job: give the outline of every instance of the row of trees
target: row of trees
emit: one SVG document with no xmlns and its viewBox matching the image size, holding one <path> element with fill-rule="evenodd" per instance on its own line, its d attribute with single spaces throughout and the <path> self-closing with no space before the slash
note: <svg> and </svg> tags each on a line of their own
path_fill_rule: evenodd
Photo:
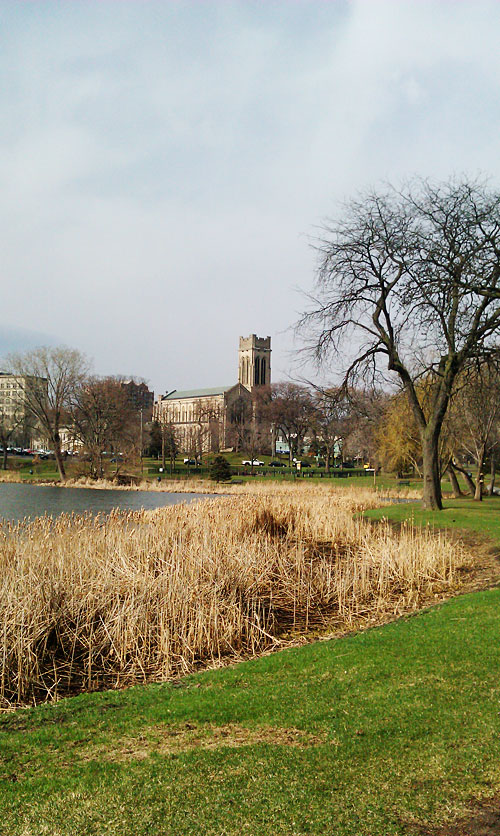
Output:
<svg viewBox="0 0 500 836">
<path fill-rule="evenodd" d="M 390 391 L 380 388 L 348 389 L 344 386 L 316 389 L 291 383 L 281 383 L 272 387 L 270 391 L 258 394 L 255 412 L 258 418 L 254 425 L 241 423 L 237 431 L 242 448 L 250 457 L 268 451 L 270 432 L 274 432 L 287 442 L 290 458 L 301 455 L 305 445 L 309 452 L 320 455 L 329 469 L 339 451 L 342 459 L 357 459 L 402 475 L 411 472 L 423 477 L 425 460 L 420 429 L 404 389 Z M 468 490 L 477 500 L 482 498 L 485 465 L 490 468 L 489 493 L 494 490 L 497 452 L 500 448 L 500 362 L 491 357 L 472 365 L 456 378 L 440 436 L 437 457 L 439 481 L 447 473 L 456 496 L 462 493 L 458 476 L 462 476 Z M 432 410 L 435 393 L 435 382 L 431 374 L 417 382 L 416 391 L 425 416 Z"/>
<path fill-rule="evenodd" d="M 234 451 L 244 453 L 250 460 L 272 452 L 277 438 L 285 442 L 290 460 L 303 453 L 305 447 L 325 459 L 327 469 L 333 464 L 335 450 L 346 456 L 370 457 L 374 449 L 372 440 L 376 417 L 381 414 L 382 394 L 357 391 L 347 394 L 342 390 L 331 387 L 322 391 L 294 383 L 285 382 L 254 391 L 252 400 L 240 397 L 233 404 L 227 416 L 221 416 L 209 402 L 200 401 L 193 413 L 191 424 L 181 430 L 183 436 L 177 436 L 176 425 L 155 423 L 152 428 L 150 451 L 152 455 L 172 458 L 179 449 L 195 460 L 199 460 L 205 451 L 219 452 L 222 436 L 226 446 Z M 225 432 L 220 431 L 220 423 L 227 420 Z"/>
<path fill-rule="evenodd" d="M 462 495 L 457 476 L 461 474 L 466 483 L 468 491 L 477 499 L 482 499 L 485 465 L 489 464 L 490 476 L 488 492 L 492 493 L 495 487 L 497 453 L 500 446 L 500 367 L 498 361 L 489 358 L 457 378 L 440 435 L 437 454 L 440 478 L 447 472 L 452 483 L 455 495 Z M 409 406 L 405 393 L 401 392 L 388 400 L 376 437 L 378 458 L 387 470 L 405 471 L 411 468 L 422 476 L 423 470 L 423 452 L 419 427 Z M 426 416 L 432 407 L 433 382 L 422 380 L 416 389 Z M 469 465 L 474 465 L 475 477 L 473 481 Z"/>
<path fill-rule="evenodd" d="M 105 452 L 120 452 L 120 459 L 125 461 L 137 455 L 141 444 L 141 418 L 131 403 L 126 389 L 119 378 L 101 378 L 91 375 L 88 361 L 79 351 L 63 347 L 55 348 L 41 348 L 23 354 L 11 355 L 7 361 L 8 372 L 17 380 L 0 414 L 0 439 L 4 452 L 4 468 L 7 462 L 7 446 L 14 437 L 39 437 L 53 450 L 61 481 L 66 478 L 65 456 L 63 452 L 63 435 L 77 449 L 83 451 L 91 476 L 102 476 Z"/>
<path fill-rule="evenodd" d="M 242 399 L 233 404 L 228 438 L 234 450 L 243 452 L 251 459 L 270 451 L 277 436 L 287 443 L 290 459 L 303 453 L 304 447 L 323 458 L 328 470 L 340 450 L 342 458 L 359 458 L 372 464 L 402 473 L 410 469 L 423 476 L 425 461 L 420 428 L 403 389 L 393 395 L 382 389 L 331 387 L 317 389 L 293 383 L 281 383 L 255 393 L 252 404 Z M 44 349 L 10 358 L 10 368 L 25 384 L 18 390 L 19 406 L 32 426 L 43 434 L 54 451 L 61 479 L 65 479 L 65 460 L 61 443 L 63 431 L 84 454 L 91 475 L 98 477 L 104 472 L 105 452 L 114 451 L 122 463 L 138 458 L 144 448 L 172 466 L 181 447 L 172 424 L 141 426 L 141 420 L 119 379 L 90 376 L 87 360 L 75 350 Z M 500 366 L 495 358 L 487 358 L 463 371 L 456 379 L 440 437 L 437 462 L 439 478 L 447 471 L 457 494 L 461 492 L 457 476 L 461 473 L 469 489 L 477 499 L 481 498 L 484 465 L 489 458 L 491 475 L 489 490 L 494 488 L 496 452 L 500 444 Z M 416 383 L 417 395 L 426 418 L 433 407 L 435 381 L 431 373 Z M 184 452 L 198 459 L 205 440 L 202 429 L 212 425 L 203 411 L 200 415 L 200 436 L 196 434 L 196 422 Z M 10 419 L 0 414 L 0 437 L 5 457 L 11 430 L 17 426 L 17 412 L 11 410 Z M 469 473 L 470 462 L 475 464 L 475 483 Z"/>
</svg>

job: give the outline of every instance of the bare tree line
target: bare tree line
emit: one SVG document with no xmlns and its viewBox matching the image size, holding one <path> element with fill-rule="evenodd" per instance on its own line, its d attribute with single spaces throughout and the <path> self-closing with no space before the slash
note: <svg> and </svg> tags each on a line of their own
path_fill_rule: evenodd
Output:
<svg viewBox="0 0 500 836">
<path fill-rule="evenodd" d="M 219 451 L 222 437 L 220 427 L 221 416 L 209 401 L 201 400 L 195 407 L 192 422 L 180 439 L 174 425 L 157 423 L 144 429 L 141 440 L 138 416 L 119 378 L 99 378 L 90 374 L 87 360 L 73 349 L 44 349 L 10 358 L 10 368 L 24 384 L 18 390 L 18 402 L 7 416 L 0 411 L 0 435 L 5 467 L 8 443 L 19 428 L 36 427 L 52 445 L 61 480 L 67 476 L 61 438 L 63 428 L 83 455 L 87 473 L 96 479 L 105 473 L 105 454 L 114 453 L 114 471 L 119 472 L 123 464 L 137 460 L 142 453 L 141 446 L 172 469 L 180 450 L 198 462 L 205 450 Z M 234 403 L 227 418 L 229 426 L 226 440 L 234 451 L 244 453 L 251 459 L 273 452 L 273 440 L 280 437 L 288 451 L 289 462 L 303 455 L 305 449 L 323 460 L 327 471 L 341 459 L 356 459 L 403 474 L 410 471 L 422 476 L 424 468 L 424 454 L 418 424 L 403 390 L 392 394 L 380 388 L 333 386 L 315 388 L 286 381 L 257 391 L 251 403 L 241 398 Z M 484 469 L 488 462 L 490 471 L 489 492 L 495 488 L 495 468 L 500 439 L 500 368 L 494 357 L 473 364 L 456 377 L 438 447 L 438 478 L 447 472 L 457 496 L 462 492 L 458 478 L 460 474 L 468 491 L 479 500 L 484 492 Z M 431 409 L 435 383 L 430 371 L 417 382 L 416 391 L 425 415 Z M 470 474 L 471 463 L 475 471 L 475 479 Z"/>
<path fill-rule="evenodd" d="M 8 409 L 0 410 L 0 442 L 3 448 L 3 466 L 7 467 L 7 450 L 9 442 L 15 436 L 42 438 L 53 452 L 61 481 L 66 479 L 65 447 L 68 442 L 83 454 L 90 475 L 97 478 L 104 473 L 104 453 L 114 451 L 118 460 L 128 460 L 138 454 L 140 441 L 138 416 L 119 377 L 100 378 L 90 374 L 90 365 L 86 357 L 76 350 L 64 347 L 51 348 L 43 347 L 23 354 L 10 355 L 7 359 L 6 368 L 13 381 Z"/>
</svg>

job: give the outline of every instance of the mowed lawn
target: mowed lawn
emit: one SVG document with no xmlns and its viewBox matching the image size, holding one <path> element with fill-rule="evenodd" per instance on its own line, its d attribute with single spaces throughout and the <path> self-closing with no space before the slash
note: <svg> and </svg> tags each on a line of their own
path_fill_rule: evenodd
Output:
<svg viewBox="0 0 500 836">
<path fill-rule="evenodd" d="M 481 539 L 490 539 L 500 549 L 500 497 L 485 497 L 480 503 L 468 498 L 458 499 L 445 499 L 443 511 L 428 512 L 422 509 L 420 502 L 416 502 L 396 504 L 387 504 L 382 507 L 366 511 L 363 516 L 375 520 L 385 518 L 398 523 L 409 520 L 419 525 L 427 525 L 437 528 L 447 528 L 468 531 L 477 533 Z"/>
<path fill-rule="evenodd" d="M 493 589 L 459 597 L 425 612 L 367 632 L 292 649 L 223 669 L 197 674 L 179 682 L 75 697 L 54 704 L 0 716 L 1 773 L 0 778 L 0 833 L 12 836 L 75 836 L 113 834 L 124 836 L 197 834 L 268 836 L 303 834 L 370 836 L 413 833 L 414 822 L 436 824 L 464 811 L 472 798 L 491 796 L 500 790 L 500 590 Z"/>
</svg>

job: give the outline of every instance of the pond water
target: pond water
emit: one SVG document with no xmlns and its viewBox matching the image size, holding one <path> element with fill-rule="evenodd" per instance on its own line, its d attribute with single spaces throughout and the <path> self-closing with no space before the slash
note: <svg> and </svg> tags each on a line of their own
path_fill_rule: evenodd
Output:
<svg viewBox="0 0 500 836">
<path fill-rule="evenodd" d="M 149 510 L 207 497 L 207 495 L 192 493 L 170 493 L 166 492 L 81 488 L 66 488 L 15 483 L 0 483 L 0 521 L 5 520 L 16 522 L 28 517 L 32 519 L 44 515 L 55 517 L 63 513 L 72 513 L 81 514 L 87 512 L 94 514 L 108 514 L 114 509 L 133 511 L 144 509 Z"/>
</svg>

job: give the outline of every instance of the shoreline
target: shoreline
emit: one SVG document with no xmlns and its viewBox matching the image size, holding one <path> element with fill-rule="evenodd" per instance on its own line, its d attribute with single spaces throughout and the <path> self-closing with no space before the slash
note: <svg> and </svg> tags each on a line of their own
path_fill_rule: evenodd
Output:
<svg viewBox="0 0 500 836">
<path fill-rule="evenodd" d="M 219 483 L 197 478 L 165 480 L 159 483 L 145 480 L 135 485 L 118 485 L 107 479 L 93 480 L 87 477 L 71 478 L 64 482 L 57 481 L 15 478 L 5 478 L 0 473 L 0 484 L 19 484 L 45 487 L 68 488 L 84 488 L 96 490 L 131 491 L 136 492 L 206 494 L 216 495 L 252 495 L 273 492 L 288 492 L 296 490 L 299 486 L 311 491 L 315 490 L 335 493 L 340 488 L 349 488 L 357 492 L 368 492 L 382 498 L 395 498 L 418 501 L 421 497 L 421 492 L 415 489 L 398 490 L 394 488 L 380 488 L 369 485 L 354 485 L 311 482 L 302 480 L 281 482 L 275 480 L 237 483 Z"/>
<path fill-rule="evenodd" d="M 93 480 L 84 477 L 76 479 L 71 478 L 64 482 L 40 479 L 4 478 L 0 475 L 0 484 L 14 484 L 31 485 L 37 487 L 74 488 L 84 488 L 96 490 L 130 491 L 137 492 L 180 493 L 188 493 L 227 494 L 229 489 L 241 488 L 245 485 L 234 485 L 225 482 L 223 488 L 220 483 L 213 483 L 208 480 L 195 480 L 189 481 L 174 480 L 158 483 L 145 480 L 136 485 L 119 485 L 109 480 Z M 245 491 L 237 491 L 241 494 Z"/>
</svg>

